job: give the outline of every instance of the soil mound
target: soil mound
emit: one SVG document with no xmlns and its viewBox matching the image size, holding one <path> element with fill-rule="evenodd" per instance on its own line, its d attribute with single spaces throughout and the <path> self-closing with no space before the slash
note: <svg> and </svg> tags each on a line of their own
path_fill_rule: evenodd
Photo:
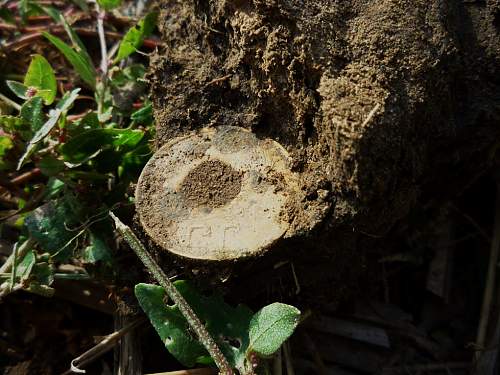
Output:
<svg viewBox="0 0 500 375">
<path fill-rule="evenodd" d="M 253 0 L 202 1 L 162 0 L 160 26 L 166 47 L 154 60 L 150 75 L 157 128 L 158 146 L 195 128 L 228 125 L 250 129 L 260 137 L 269 137 L 281 143 L 292 156 L 305 199 L 289 202 L 291 226 L 298 233 L 307 233 L 319 223 L 331 226 L 347 225 L 362 233 L 380 234 L 388 230 L 431 187 L 434 195 L 458 188 L 486 166 L 499 137 L 500 99 L 500 6 L 498 1 L 464 2 L 413 0 L 312 0 L 302 1 Z"/>
</svg>

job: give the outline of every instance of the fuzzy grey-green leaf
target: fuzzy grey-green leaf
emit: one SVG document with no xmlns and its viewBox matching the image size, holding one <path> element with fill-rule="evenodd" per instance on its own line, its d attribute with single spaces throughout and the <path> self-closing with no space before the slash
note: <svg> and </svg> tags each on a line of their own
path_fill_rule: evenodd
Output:
<svg viewBox="0 0 500 375">
<path fill-rule="evenodd" d="M 293 333 L 299 321 L 300 315 L 300 311 L 296 308 L 292 306 L 280 303 L 275 303 L 266 306 L 257 312 L 251 319 L 249 332 L 250 340 L 250 344 L 248 349 L 248 353 L 253 352 L 262 357 L 268 357 L 274 354 L 280 347 Z"/>
</svg>

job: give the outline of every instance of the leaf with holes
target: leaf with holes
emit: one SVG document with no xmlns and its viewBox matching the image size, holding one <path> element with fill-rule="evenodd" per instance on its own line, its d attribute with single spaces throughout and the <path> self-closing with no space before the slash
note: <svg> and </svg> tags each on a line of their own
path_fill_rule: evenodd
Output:
<svg viewBox="0 0 500 375">
<path fill-rule="evenodd" d="M 208 297 L 202 295 L 185 281 L 175 281 L 175 286 L 190 305 L 198 316 L 205 324 L 207 329 L 217 343 L 232 366 L 243 371 L 247 365 L 245 356 L 249 342 L 248 329 L 253 313 L 246 307 L 241 305 L 235 308 L 226 304 L 220 295 L 215 295 Z M 169 306 L 165 304 L 165 294 L 164 289 L 156 285 L 144 284 L 138 284 L 135 288 L 135 293 L 140 305 L 147 315 L 166 347 L 173 356 L 183 364 L 189 367 L 193 366 L 197 363 L 206 363 L 207 353 L 191 332 L 187 322 L 176 306 Z"/>
<path fill-rule="evenodd" d="M 280 303 L 275 303 L 266 306 L 256 313 L 251 319 L 249 332 L 250 340 L 250 344 L 248 348 L 248 353 L 255 353 L 262 357 L 268 357 L 273 355 L 280 347 L 293 333 L 299 321 L 300 315 L 300 311 L 296 308 L 292 306 Z"/>
</svg>

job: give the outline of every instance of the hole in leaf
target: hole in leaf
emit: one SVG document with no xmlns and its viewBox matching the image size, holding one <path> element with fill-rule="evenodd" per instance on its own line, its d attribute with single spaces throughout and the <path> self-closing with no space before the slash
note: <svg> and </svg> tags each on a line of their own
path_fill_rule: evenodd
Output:
<svg viewBox="0 0 500 375">
<path fill-rule="evenodd" d="M 164 304 L 170 307 L 174 307 L 175 306 L 175 302 L 166 295 L 163 298 L 163 300 Z"/>
<path fill-rule="evenodd" d="M 223 340 L 225 341 L 230 345 L 236 348 L 237 349 L 241 348 L 241 346 L 242 344 L 240 339 L 227 337 Z"/>
<path fill-rule="evenodd" d="M 171 344 L 173 340 L 171 336 L 168 336 L 165 340 L 165 345 L 169 345 Z"/>
</svg>

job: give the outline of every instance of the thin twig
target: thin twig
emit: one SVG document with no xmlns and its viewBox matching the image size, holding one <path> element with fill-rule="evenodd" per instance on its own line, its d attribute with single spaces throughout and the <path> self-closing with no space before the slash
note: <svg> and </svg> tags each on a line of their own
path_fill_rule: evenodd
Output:
<svg viewBox="0 0 500 375">
<path fill-rule="evenodd" d="M 476 345 L 480 347 L 484 347 L 486 341 L 487 331 L 495 287 L 496 273 L 500 247 L 500 183 L 497 183 L 495 221 L 491 246 L 488 270 L 480 318 L 477 337 L 476 341 Z"/>
<path fill-rule="evenodd" d="M 10 281 L 9 292 L 11 292 L 15 284 L 16 272 L 17 268 L 18 250 L 18 243 L 17 241 L 14 245 L 13 251 L 12 254 L 12 264 L 11 277 Z"/>
<path fill-rule="evenodd" d="M 295 374 L 291 358 L 291 352 L 290 345 L 288 341 L 286 341 L 283 346 L 283 349 L 286 367 L 287 371 L 287 375 L 295 375 Z"/>
<path fill-rule="evenodd" d="M 369 113 L 367 117 L 364 121 L 361 126 L 362 128 L 366 126 L 372 119 L 380 107 L 380 105 L 378 102 Z"/>
<path fill-rule="evenodd" d="M 107 78 L 108 62 L 108 56 L 107 47 L 103 22 L 105 15 L 105 11 L 101 9 L 96 1 L 97 19 L 97 29 L 99 37 L 100 46 L 101 52 L 101 62 L 100 66 L 102 73 L 103 80 Z"/>
<path fill-rule="evenodd" d="M 85 370 L 81 370 L 80 368 L 94 361 L 101 356 L 110 350 L 116 345 L 120 338 L 146 321 L 146 318 L 138 318 L 132 322 L 128 325 L 117 331 L 107 336 L 100 342 L 92 348 L 90 349 L 71 361 L 71 368 L 62 375 L 70 374 L 74 372 L 79 373 L 85 373 Z"/>
<path fill-rule="evenodd" d="M 40 168 L 35 168 L 22 174 L 17 176 L 10 181 L 11 184 L 16 185 L 22 184 L 37 176 L 41 175 L 41 171 Z"/>
<path fill-rule="evenodd" d="M 15 109 L 19 111 L 21 110 L 21 105 L 20 105 L 4 95 L 0 93 L 0 99 L 7 104 Z"/>
<path fill-rule="evenodd" d="M 168 295 L 178 307 L 180 311 L 186 319 L 189 325 L 197 335 L 199 340 L 206 349 L 219 369 L 222 375 L 233 375 L 233 372 L 227 360 L 203 324 L 193 310 L 166 275 L 147 251 L 143 245 L 129 227 L 124 224 L 110 210 L 109 214 L 115 223 L 116 228 L 146 267 L 158 282 L 165 290 Z"/>
<path fill-rule="evenodd" d="M 28 252 L 32 247 L 35 242 L 32 238 L 30 238 L 24 242 L 17 250 L 17 258 L 22 259 Z M 7 273 L 11 271 L 14 263 L 15 253 L 14 255 L 14 251 L 0 268 L 0 273 Z"/>
<path fill-rule="evenodd" d="M 283 375 L 282 362 L 282 357 L 281 352 L 282 354 L 282 349 L 280 348 L 276 354 L 273 361 L 273 369 L 272 374 L 275 375 Z"/>
</svg>

